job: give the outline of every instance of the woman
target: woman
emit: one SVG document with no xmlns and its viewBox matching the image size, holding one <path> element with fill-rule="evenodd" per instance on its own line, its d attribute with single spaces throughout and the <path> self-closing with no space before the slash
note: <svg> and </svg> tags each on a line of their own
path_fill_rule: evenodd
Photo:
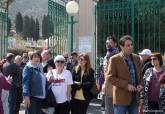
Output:
<svg viewBox="0 0 165 114">
<path fill-rule="evenodd" d="M 30 55 L 30 60 L 24 68 L 23 71 L 23 92 L 24 100 L 24 104 L 26 108 L 25 110 L 26 114 L 41 114 L 41 107 L 42 101 L 45 97 L 46 91 L 45 89 L 46 85 L 46 78 L 40 68 L 39 65 L 41 62 L 41 56 L 39 52 L 33 52 L 31 56 Z"/>
<path fill-rule="evenodd" d="M 8 105 L 7 107 L 3 107 L 5 106 L 4 101 L 2 106 L 2 101 L 3 100 L 5 96 L 2 96 L 1 96 L 2 94 L 2 89 L 7 90 L 9 90 L 11 88 L 12 78 L 13 77 L 8 76 L 6 80 L 5 77 L 2 73 L 2 71 L 3 61 L 0 61 L 0 110 L 0 114 L 4 114 L 4 110 L 6 113 L 9 113 L 9 109 Z M 2 97 L 2 99 L 1 101 L 1 97 Z M 8 112 L 6 112 L 7 110 Z"/>
<path fill-rule="evenodd" d="M 72 76 L 70 72 L 70 71 L 64 69 L 65 59 L 62 55 L 57 55 L 54 60 L 55 64 L 55 68 L 57 69 L 50 70 L 47 74 L 47 76 L 46 76 L 48 80 L 51 84 L 51 88 L 54 95 L 56 99 L 56 103 L 57 103 L 55 107 L 55 113 L 53 114 L 68 114 L 69 102 L 67 101 L 70 101 L 71 95 L 71 86 L 73 83 Z"/>
<path fill-rule="evenodd" d="M 89 56 L 85 53 L 81 53 L 78 58 L 79 62 L 77 66 L 73 71 L 73 82 L 74 80 L 72 87 L 72 95 L 71 110 L 71 114 L 86 114 L 90 101 L 93 97 L 91 91 L 91 89 L 94 83 L 94 71 L 91 67 Z"/>
<path fill-rule="evenodd" d="M 160 110 L 159 102 L 160 98 L 159 100 L 160 88 L 160 83 L 159 79 L 165 72 L 162 68 L 163 62 L 162 57 L 160 53 L 152 53 L 151 58 L 151 62 L 153 66 L 152 68 L 147 69 L 144 75 L 144 88 L 142 92 L 142 97 L 143 101 L 142 101 L 144 105 L 144 111 L 147 111 L 148 112 L 147 114 L 149 113 L 148 111 Z M 150 113 L 151 114 L 155 114 L 154 112 L 150 112 Z"/>
</svg>

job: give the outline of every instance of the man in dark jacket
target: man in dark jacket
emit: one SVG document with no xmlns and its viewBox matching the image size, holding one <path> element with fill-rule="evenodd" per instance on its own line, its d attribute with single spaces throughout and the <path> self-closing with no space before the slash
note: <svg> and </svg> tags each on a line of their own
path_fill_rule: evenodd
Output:
<svg viewBox="0 0 165 114">
<path fill-rule="evenodd" d="M 54 69 L 55 69 L 55 66 L 54 61 L 52 57 L 51 51 L 49 50 L 43 50 L 43 52 L 41 54 L 42 58 L 42 62 L 43 72 L 46 73 L 48 72 L 48 68 L 51 67 Z"/>
<path fill-rule="evenodd" d="M 3 73 L 5 76 L 9 76 L 9 74 L 12 78 L 13 79 L 12 86 L 9 92 L 9 114 L 18 114 L 14 112 L 16 112 L 16 101 L 17 91 L 17 87 L 20 87 L 21 85 L 21 81 L 20 70 L 18 66 L 14 63 L 14 54 L 10 53 L 9 52 L 6 56 L 6 62 L 3 66 Z"/>
</svg>

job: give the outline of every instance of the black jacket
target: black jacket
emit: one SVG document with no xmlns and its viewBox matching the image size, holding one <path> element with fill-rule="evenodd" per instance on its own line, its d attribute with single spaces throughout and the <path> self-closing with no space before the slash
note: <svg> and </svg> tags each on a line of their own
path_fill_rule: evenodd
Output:
<svg viewBox="0 0 165 114">
<path fill-rule="evenodd" d="M 86 72 L 84 72 L 84 75 L 83 75 L 81 84 L 79 85 L 73 82 L 75 81 L 80 82 L 81 80 L 81 71 L 80 71 L 76 73 L 75 69 L 74 71 L 73 69 L 73 75 L 72 73 L 73 77 L 72 92 L 71 91 L 72 95 L 72 97 L 73 99 L 75 95 L 77 90 L 80 90 L 82 87 L 83 93 L 83 94 L 86 100 L 90 100 L 94 97 L 93 96 L 91 92 L 91 89 L 95 81 L 94 80 L 94 70 L 92 69 L 90 69 L 89 74 Z"/>
<path fill-rule="evenodd" d="M 49 59 L 51 60 L 48 60 L 46 64 L 43 68 L 43 72 L 45 73 L 49 72 L 47 70 L 48 67 L 53 67 L 51 68 L 55 69 L 55 64 L 53 59 Z"/>
</svg>

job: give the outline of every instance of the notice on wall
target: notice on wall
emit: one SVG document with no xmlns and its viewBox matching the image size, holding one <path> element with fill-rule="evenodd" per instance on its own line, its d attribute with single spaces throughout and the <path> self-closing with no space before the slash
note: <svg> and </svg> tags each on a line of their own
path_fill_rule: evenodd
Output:
<svg viewBox="0 0 165 114">
<path fill-rule="evenodd" d="M 87 53 L 91 52 L 92 48 L 91 44 L 93 44 L 91 42 L 92 36 L 81 36 L 83 37 L 79 37 L 79 52 L 87 52 Z"/>
</svg>

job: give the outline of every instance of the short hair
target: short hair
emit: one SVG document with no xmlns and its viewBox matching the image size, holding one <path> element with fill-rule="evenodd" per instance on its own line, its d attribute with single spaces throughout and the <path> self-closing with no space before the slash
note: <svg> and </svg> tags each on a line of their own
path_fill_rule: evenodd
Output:
<svg viewBox="0 0 165 114">
<path fill-rule="evenodd" d="M 107 40 L 111 40 L 115 43 L 117 43 L 117 41 L 114 36 L 111 36 L 111 35 L 107 37 Z"/>
<path fill-rule="evenodd" d="M 156 57 L 158 60 L 160 64 L 161 67 L 163 64 L 163 59 L 162 55 L 158 52 L 153 52 L 151 55 L 151 57 Z"/>
<path fill-rule="evenodd" d="M 41 63 L 42 59 L 40 52 L 39 54 L 39 51 L 34 51 L 30 57 L 30 60 L 32 60 L 35 55 L 39 56 L 40 60 Z"/>
<path fill-rule="evenodd" d="M 14 58 L 14 54 L 12 53 L 7 53 L 6 58 L 6 60 L 10 61 Z"/>
<path fill-rule="evenodd" d="M 21 59 L 23 58 L 19 55 L 17 55 L 16 57 L 15 55 L 15 60 Z"/>
<path fill-rule="evenodd" d="M 119 41 L 119 45 L 122 46 L 124 46 L 126 41 L 128 40 L 132 41 L 132 37 L 129 35 L 125 35 L 121 37 Z"/>
</svg>

